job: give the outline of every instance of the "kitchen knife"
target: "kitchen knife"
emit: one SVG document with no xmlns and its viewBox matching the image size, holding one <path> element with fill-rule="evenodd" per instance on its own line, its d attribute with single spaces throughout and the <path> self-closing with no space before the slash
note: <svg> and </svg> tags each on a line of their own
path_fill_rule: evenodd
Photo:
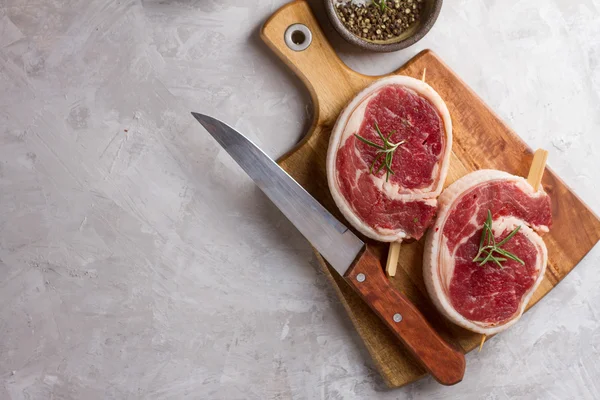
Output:
<svg viewBox="0 0 600 400">
<path fill-rule="evenodd" d="M 462 380 L 465 368 L 464 354 L 445 342 L 429 324 L 415 306 L 401 293 L 394 288 L 385 277 L 382 266 L 369 247 L 333 216 L 301 186 L 267 155 L 243 135 L 221 121 L 205 115 L 192 112 L 192 114 L 254 181 L 258 186 L 309 241 L 338 273 L 344 277 L 346 281 L 395 334 L 429 373 L 439 382 L 446 385 L 456 384 Z"/>
</svg>

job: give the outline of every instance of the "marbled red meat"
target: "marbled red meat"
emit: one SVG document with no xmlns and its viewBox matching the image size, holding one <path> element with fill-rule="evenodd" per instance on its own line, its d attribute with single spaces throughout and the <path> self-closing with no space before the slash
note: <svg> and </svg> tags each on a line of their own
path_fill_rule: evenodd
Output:
<svg viewBox="0 0 600 400">
<path fill-rule="evenodd" d="M 439 310 L 454 322 L 468 329 L 485 334 L 493 334 L 509 327 L 520 317 L 531 296 L 543 278 L 547 260 L 547 250 L 539 234 L 547 231 L 552 223 L 550 198 L 542 189 L 536 192 L 524 179 L 501 171 L 481 170 L 465 176 L 446 189 L 439 198 L 440 204 L 439 216 L 426 241 L 424 259 L 424 277 L 429 294 Z M 484 223 L 489 210 L 492 214 L 494 237 L 498 243 L 519 225 L 521 230 L 501 247 L 524 261 L 524 265 L 509 259 L 502 263 L 502 269 L 492 262 L 482 266 L 473 261 L 478 251 Z"/>
<path fill-rule="evenodd" d="M 350 203 L 354 212 L 368 225 L 376 228 L 394 230 L 402 229 L 407 235 L 418 239 L 422 236 L 424 231 L 430 224 L 437 209 L 435 202 L 429 202 L 421 200 L 409 201 L 391 199 L 374 185 L 370 174 L 363 172 L 357 177 L 352 177 L 352 172 L 364 170 L 365 160 L 354 151 L 354 147 L 364 147 L 363 143 L 359 141 L 354 137 L 350 137 L 337 156 L 337 170 L 349 173 L 339 174 L 339 187 L 342 194 Z M 390 180 L 395 179 L 395 175 L 391 175 Z"/>
<path fill-rule="evenodd" d="M 520 257 L 525 262 L 525 266 L 511 259 L 504 262 L 502 269 L 491 263 L 481 267 L 472 260 L 478 251 L 482 229 L 480 229 L 458 248 L 455 257 L 454 273 L 449 288 L 449 296 L 452 306 L 464 317 L 472 321 L 477 321 L 487 323 L 501 324 L 509 320 L 517 313 L 521 300 L 535 283 L 537 277 L 536 266 L 537 248 L 520 232 L 502 247 Z M 496 236 L 497 243 L 507 236 L 509 232 L 505 231 L 502 235 Z"/>
<path fill-rule="evenodd" d="M 440 193 L 447 172 L 451 143 L 451 123 L 447 108 L 437 93 L 426 84 L 412 78 L 396 76 L 381 80 L 361 93 L 347 106 L 334 127 L 328 153 L 328 180 L 331 191 L 338 206 L 348 220 L 362 233 L 372 238 L 383 241 L 400 241 L 406 238 L 420 238 L 431 223 L 437 210 L 437 197 Z M 394 143 L 403 142 L 394 153 L 391 168 L 394 172 L 387 182 L 385 168 L 373 175 L 370 170 L 371 164 L 377 171 L 381 161 L 373 163 L 377 156 L 377 149 L 356 138 L 355 134 L 375 143 L 382 142 L 374 126 L 376 125 L 386 137 L 391 132 L 390 141 Z"/>
</svg>

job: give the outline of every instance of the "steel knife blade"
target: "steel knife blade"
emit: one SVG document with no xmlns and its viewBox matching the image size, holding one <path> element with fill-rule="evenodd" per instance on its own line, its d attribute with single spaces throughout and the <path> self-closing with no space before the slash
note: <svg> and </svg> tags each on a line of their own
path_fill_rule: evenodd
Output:
<svg viewBox="0 0 600 400">
<path fill-rule="evenodd" d="M 257 185 L 331 265 L 339 273 L 343 275 L 351 265 L 365 245 L 357 236 L 333 216 L 300 185 L 254 143 L 228 125 L 211 117 L 196 113 L 191 113 L 254 181 Z"/>
<path fill-rule="evenodd" d="M 401 293 L 394 288 L 386 278 L 378 258 L 374 256 L 366 244 L 332 215 L 284 170 L 257 146 L 243 135 L 223 122 L 203 114 L 191 112 L 198 121 L 243 169 L 269 198 L 286 216 L 338 273 L 344 277 L 348 283 L 404 344 L 414 357 L 442 384 L 450 385 L 461 381 L 464 374 L 465 364 L 464 354 L 443 340 L 427 321 L 416 307 Z"/>
</svg>

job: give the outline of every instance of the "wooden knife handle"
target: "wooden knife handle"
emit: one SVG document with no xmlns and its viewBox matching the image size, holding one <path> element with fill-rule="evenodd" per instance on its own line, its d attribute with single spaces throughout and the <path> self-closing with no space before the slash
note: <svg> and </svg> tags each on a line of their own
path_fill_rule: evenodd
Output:
<svg viewBox="0 0 600 400">
<path fill-rule="evenodd" d="M 367 246 L 365 250 L 348 270 L 345 275 L 346 280 L 370 307 L 385 323 L 404 344 L 413 355 L 438 382 L 445 385 L 452 385 L 461 381 L 463 377 L 466 363 L 463 353 L 457 350 L 440 337 L 417 309 L 405 296 L 392 286 L 385 276 L 383 269 L 378 258 L 374 256 Z"/>
</svg>

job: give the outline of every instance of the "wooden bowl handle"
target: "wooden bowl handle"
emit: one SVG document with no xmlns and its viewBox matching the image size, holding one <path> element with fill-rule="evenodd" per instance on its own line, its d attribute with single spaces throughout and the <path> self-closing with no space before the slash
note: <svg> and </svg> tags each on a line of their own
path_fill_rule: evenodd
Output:
<svg viewBox="0 0 600 400">
<path fill-rule="evenodd" d="M 461 381 L 464 375 L 466 362 L 463 353 L 457 350 L 440 337 L 417 309 L 403 294 L 393 287 L 385 276 L 382 267 L 378 258 L 367 247 L 363 253 L 345 275 L 347 281 L 371 308 L 406 346 L 413 355 L 438 382 L 445 385 L 452 385 Z"/>
<path fill-rule="evenodd" d="M 310 93 L 317 113 L 321 112 L 325 115 L 336 115 L 354 95 L 372 79 L 349 69 L 339 58 L 327 40 L 308 4 L 303 0 L 296 0 L 283 6 L 272 15 L 264 24 L 261 31 L 261 36 L 263 40 L 296 74 L 304 82 Z M 312 40 L 307 48 L 301 51 L 292 50 L 285 41 L 285 35 L 288 28 L 295 24 L 302 24 L 310 30 L 312 36 Z"/>
</svg>

